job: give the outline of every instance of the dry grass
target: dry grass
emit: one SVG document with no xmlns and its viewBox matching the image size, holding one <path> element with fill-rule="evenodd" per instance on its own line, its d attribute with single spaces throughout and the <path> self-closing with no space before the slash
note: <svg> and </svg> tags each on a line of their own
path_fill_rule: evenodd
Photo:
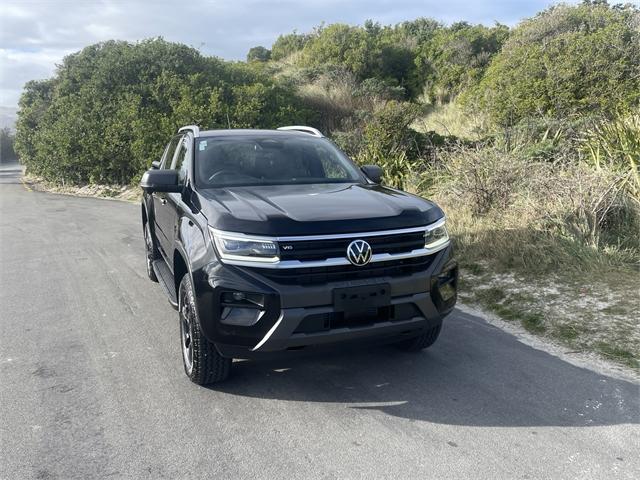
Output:
<svg viewBox="0 0 640 480">
<path fill-rule="evenodd" d="M 491 258 L 498 265 L 530 272 L 545 271 L 549 266 L 560 265 L 572 270 L 590 270 L 606 267 L 640 267 L 640 241 L 637 234 L 640 229 L 640 206 L 621 185 L 619 173 L 603 169 L 595 170 L 584 165 L 567 163 L 549 163 L 506 152 L 496 146 L 483 145 L 472 147 L 463 147 L 443 154 L 438 164 L 427 168 L 422 190 L 442 204 L 448 214 L 452 231 L 457 237 L 462 249 L 472 261 L 476 258 Z"/>
<path fill-rule="evenodd" d="M 432 131 L 444 136 L 454 136 L 460 138 L 471 140 L 479 140 L 485 136 L 489 129 L 489 120 L 486 114 L 467 112 L 455 102 L 441 105 L 430 105 L 428 114 L 415 121 L 412 127 L 416 130 L 424 133 Z"/>
<path fill-rule="evenodd" d="M 298 87 L 298 95 L 306 105 L 319 113 L 322 129 L 329 132 L 352 127 L 350 123 L 357 122 L 354 117 L 360 112 L 373 112 L 385 106 L 387 99 L 383 94 L 364 94 L 359 90 L 360 82 L 353 73 L 341 70 L 327 72 L 317 76 L 313 81 L 301 83 Z"/>
<path fill-rule="evenodd" d="M 320 76 L 317 80 L 312 83 L 303 84 L 299 89 L 298 93 L 305 103 L 317 111 L 321 112 L 323 124 L 322 126 L 324 131 L 332 131 L 338 129 L 343 118 L 350 116 L 358 107 L 357 103 L 358 99 L 354 97 L 353 92 L 357 86 L 357 81 L 353 75 L 345 74 L 338 77 L 326 75 Z"/>
</svg>

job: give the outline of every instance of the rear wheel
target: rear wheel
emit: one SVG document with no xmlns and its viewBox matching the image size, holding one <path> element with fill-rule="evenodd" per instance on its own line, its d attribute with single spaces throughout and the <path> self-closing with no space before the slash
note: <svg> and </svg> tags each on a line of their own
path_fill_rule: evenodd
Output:
<svg viewBox="0 0 640 480">
<path fill-rule="evenodd" d="M 442 322 L 436 326 L 426 331 L 422 334 L 416 337 L 399 342 L 396 344 L 398 348 L 405 351 L 414 352 L 422 350 L 429 347 L 435 343 L 439 336 L 442 326 Z"/>
<path fill-rule="evenodd" d="M 153 261 L 159 258 L 159 253 L 155 245 L 149 224 L 148 220 L 144 227 L 145 253 L 146 251 L 146 266 L 147 272 L 149 279 L 155 282 L 158 282 L 158 280 L 154 270 L 153 269 Z"/>
<path fill-rule="evenodd" d="M 195 303 L 193 288 L 189 274 L 185 274 L 180 283 L 178 295 L 178 306 L 180 325 L 180 333 L 183 361 L 185 372 L 192 382 L 202 385 L 223 381 L 229 376 L 232 359 L 223 357 L 219 354 L 213 343 L 209 342 L 202 333 Z"/>
</svg>

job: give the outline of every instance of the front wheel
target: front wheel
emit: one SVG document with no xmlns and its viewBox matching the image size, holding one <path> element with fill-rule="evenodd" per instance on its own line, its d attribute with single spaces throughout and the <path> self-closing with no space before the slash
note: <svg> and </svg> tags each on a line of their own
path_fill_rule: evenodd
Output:
<svg viewBox="0 0 640 480">
<path fill-rule="evenodd" d="M 435 327 L 433 327 L 422 334 L 416 337 L 401 341 L 396 344 L 398 348 L 405 351 L 414 352 L 425 349 L 433 345 L 438 338 L 442 327 L 442 322 Z"/>
<path fill-rule="evenodd" d="M 195 383 L 199 385 L 204 385 L 223 381 L 229 376 L 232 359 L 223 357 L 219 354 L 213 343 L 209 342 L 202 333 L 196 307 L 193 287 L 189 274 L 185 274 L 180 283 L 178 295 L 178 306 L 180 325 L 180 334 L 184 369 L 187 376 Z"/>
</svg>

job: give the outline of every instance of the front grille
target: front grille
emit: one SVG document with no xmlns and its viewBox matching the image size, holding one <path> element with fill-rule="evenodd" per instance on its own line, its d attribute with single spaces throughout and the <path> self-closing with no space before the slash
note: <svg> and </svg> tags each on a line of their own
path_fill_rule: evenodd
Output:
<svg viewBox="0 0 640 480">
<path fill-rule="evenodd" d="M 345 258 L 348 245 L 354 240 L 359 239 L 367 241 L 371 247 L 374 254 L 388 253 L 392 254 L 410 252 L 414 250 L 424 248 L 424 231 L 401 233 L 388 235 L 372 236 L 317 240 L 308 240 L 284 242 L 280 243 L 280 257 L 282 261 L 291 260 L 307 261 L 324 260 L 330 258 Z"/>
<path fill-rule="evenodd" d="M 325 267 L 280 269 L 250 268 L 255 272 L 281 284 L 288 284 L 305 285 L 383 277 L 405 276 L 427 269 L 432 262 L 434 255 L 372 263 L 364 266 L 345 265 Z"/>
</svg>

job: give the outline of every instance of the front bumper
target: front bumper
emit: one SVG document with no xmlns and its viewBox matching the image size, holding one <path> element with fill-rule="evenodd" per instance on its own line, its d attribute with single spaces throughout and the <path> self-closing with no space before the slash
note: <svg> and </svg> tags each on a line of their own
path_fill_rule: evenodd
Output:
<svg viewBox="0 0 640 480">
<path fill-rule="evenodd" d="M 306 285 L 280 283 L 262 274 L 259 270 L 212 263 L 199 274 L 196 283 L 196 297 L 201 326 L 206 337 L 215 344 L 222 355 L 237 358 L 252 358 L 264 353 L 335 343 L 380 340 L 392 340 L 416 335 L 441 323 L 443 318 L 454 308 L 457 283 L 457 267 L 449 247 L 435 254 L 425 268 L 406 275 L 379 276 Z M 390 289 L 390 301 L 367 321 L 352 321 L 333 306 L 333 290 L 339 288 L 386 284 Z M 220 321 L 220 293 L 229 290 L 264 294 L 268 299 L 266 312 L 256 325 L 248 327 L 226 325 Z M 449 294 L 445 301 L 440 294 L 439 285 L 448 277 Z"/>
</svg>

